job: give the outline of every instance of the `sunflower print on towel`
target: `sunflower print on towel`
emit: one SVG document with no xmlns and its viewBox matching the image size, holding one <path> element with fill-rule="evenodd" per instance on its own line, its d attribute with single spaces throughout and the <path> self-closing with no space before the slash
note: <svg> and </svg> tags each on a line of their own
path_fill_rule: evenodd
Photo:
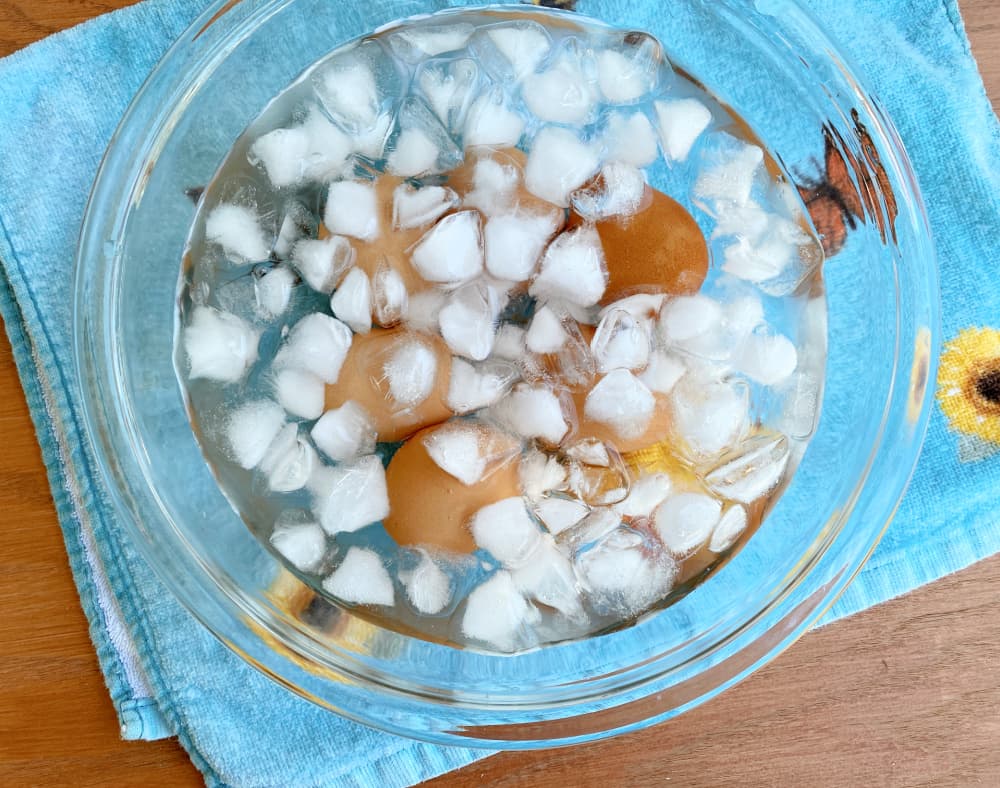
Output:
<svg viewBox="0 0 1000 788">
<path fill-rule="evenodd" d="M 959 436 L 959 456 L 962 461 L 975 461 L 1000 452 L 1000 329 L 985 327 L 970 327 L 962 331 L 944 346 L 940 361 L 937 384 L 937 400 L 951 427 Z"/>
</svg>

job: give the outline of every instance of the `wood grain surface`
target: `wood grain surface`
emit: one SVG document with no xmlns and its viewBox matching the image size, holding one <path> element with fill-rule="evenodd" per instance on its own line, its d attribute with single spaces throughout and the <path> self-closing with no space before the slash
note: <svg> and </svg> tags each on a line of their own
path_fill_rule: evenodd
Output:
<svg viewBox="0 0 1000 788">
<path fill-rule="evenodd" d="M 933 786 L 1000 785 L 1000 555 L 897 600 L 809 634 L 770 665 L 715 700 L 667 724 L 602 743 L 569 749 L 502 754 L 433 781 L 435 786 L 645 786 L 650 785 Z M 123 742 L 100 674 L 68 566 L 43 467 L 6 338 L 0 342 L 0 431 L 6 448 L 0 453 L 0 507 L 3 529 L 0 551 L 0 786 L 198 785 L 200 777 L 176 742 Z M 47 35 L 127 3 L 122 0 L 0 0 L 0 57 Z M 1000 0 L 965 0 L 960 5 L 994 106 L 1000 99 Z"/>
</svg>

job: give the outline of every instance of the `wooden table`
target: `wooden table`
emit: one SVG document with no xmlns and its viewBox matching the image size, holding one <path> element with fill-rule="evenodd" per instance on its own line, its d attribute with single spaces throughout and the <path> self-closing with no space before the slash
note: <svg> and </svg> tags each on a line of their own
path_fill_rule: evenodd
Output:
<svg viewBox="0 0 1000 788">
<path fill-rule="evenodd" d="M 675 785 L 1000 785 L 1000 559 L 999 555 L 912 594 L 810 634 L 773 663 L 722 696 L 672 722 L 614 740 L 578 748 L 500 755 L 438 779 L 434 785 L 632 786 L 671 783 Z M 6 339 L 0 348 L 0 432 L 7 446 L 0 456 L 0 504 L 4 527 L 0 556 L 0 785 L 123 785 L 190 786 L 201 779 L 175 741 L 145 743 L 121 741 L 70 574 L 43 466 Z M 126 0 L 0 0 L 0 56 L 97 14 L 128 4 Z M 963 0 L 963 14 L 991 96 L 1000 100 L 1000 0 Z"/>
</svg>

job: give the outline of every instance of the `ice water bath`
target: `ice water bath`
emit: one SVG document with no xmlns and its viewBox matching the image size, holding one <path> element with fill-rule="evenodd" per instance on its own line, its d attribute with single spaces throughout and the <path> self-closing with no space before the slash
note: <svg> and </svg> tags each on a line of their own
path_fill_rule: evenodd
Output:
<svg viewBox="0 0 1000 788">
<path fill-rule="evenodd" d="M 463 647 L 510 652 L 607 631 L 663 606 L 701 582 L 759 528 L 797 465 L 819 416 L 826 338 L 820 245 L 777 156 L 705 88 L 669 61 L 669 41 L 559 17 L 479 11 L 409 22 L 333 51 L 277 96 L 238 141 L 201 197 L 180 275 L 176 363 L 194 428 L 220 486 L 254 534 L 318 594 L 410 634 Z"/>
</svg>

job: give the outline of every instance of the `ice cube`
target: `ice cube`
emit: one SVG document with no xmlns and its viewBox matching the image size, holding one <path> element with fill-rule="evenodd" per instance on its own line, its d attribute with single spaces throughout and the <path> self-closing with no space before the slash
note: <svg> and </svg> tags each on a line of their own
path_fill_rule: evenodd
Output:
<svg viewBox="0 0 1000 788">
<path fill-rule="evenodd" d="M 771 386 L 784 382 L 794 371 L 797 364 L 797 352 L 793 343 L 784 335 L 758 332 L 749 335 L 736 351 L 734 360 L 736 368 L 752 380 L 766 386 Z"/>
<path fill-rule="evenodd" d="M 341 236 L 334 235 L 322 240 L 306 239 L 295 244 L 292 253 L 292 263 L 309 286 L 315 291 L 328 294 L 332 292 L 346 271 L 355 263 L 355 251 L 348 240 Z"/>
<path fill-rule="evenodd" d="M 535 312 L 525 338 L 527 348 L 532 352 L 542 354 L 554 353 L 564 346 L 570 336 L 563 327 L 561 318 L 550 307 L 541 307 Z"/>
<path fill-rule="evenodd" d="M 642 42 L 623 51 L 608 49 L 597 52 L 596 59 L 598 82 L 601 92 L 609 102 L 620 104 L 634 102 L 652 90 L 656 84 L 659 46 L 652 38 L 646 38 Z"/>
<path fill-rule="evenodd" d="M 257 314 L 266 319 L 273 319 L 283 314 L 288 307 L 296 280 L 295 274 L 286 266 L 275 266 L 255 278 L 254 287 Z"/>
<path fill-rule="evenodd" d="M 520 360 L 525 353 L 526 341 L 526 332 L 524 328 L 511 323 L 505 323 L 500 326 L 495 338 L 493 350 L 493 356 L 499 359 L 514 361 Z"/>
<path fill-rule="evenodd" d="M 461 127 L 478 78 L 478 68 L 474 60 L 466 59 L 449 61 L 438 61 L 426 63 L 420 68 L 416 81 L 428 104 L 445 127 L 453 132 L 458 131 Z"/>
<path fill-rule="evenodd" d="M 794 439 L 803 440 L 811 436 L 815 429 L 822 395 L 822 372 L 812 369 L 799 369 L 783 387 L 786 393 L 784 407 L 775 426 Z"/>
<path fill-rule="evenodd" d="M 621 162 L 610 162 L 603 165 L 599 174 L 591 183 L 573 192 L 570 198 L 573 209 L 586 220 L 595 221 L 617 216 L 622 217 L 632 216 L 640 210 L 646 188 L 646 183 L 643 173 L 633 165 Z"/>
<path fill-rule="evenodd" d="M 487 34 L 489 40 L 496 48 L 506 61 L 510 71 L 500 70 L 497 76 L 504 77 L 511 76 L 516 82 L 528 75 L 534 73 L 540 63 L 547 55 L 551 47 L 551 41 L 547 32 L 538 24 L 527 21 L 501 25 L 488 29 Z"/>
<path fill-rule="evenodd" d="M 663 339 L 667 344 L 685 348 L 690 345 L 697 345 L 698 341 L 721 326 L 723 318 L 723 310 L 718 301 L 699 293 L 688 296 L 678 296 L 667 301 L 662 310 L 660 317 L 660 332 Z"/>
<path fill-rule="evenodd" d="M 751 503 L 770 493 L 780 482 L 789 461 L 789 442 L 784 435 L 757 435 L 743 442 L 725 462 L 706 475 L 705 482 L 709 488 L 723 497 L 745 503 Z"/>
<path fill-rule="evenodd" d="M 686 372 L 686 367 L 679 359 L 667 353 L 660 351 L 654 351 L 649 358 L 649 362 L 646 368 L 639 376 L 640 381 L 649 388 L 651 392 L 662 394 L 669 394 Z"/>
<path fill-rule="evenodd" d="M 218 244 L 228 259 L 244 262 L 264 261 L 268 259 L 270 251 L 270 241 L 265 235 L 260 218 L 254 209 L 245 205 L 222 203 L 213 208 L 205 223 L 205 237 L 207 242 Z"/>
<path fill-rule="evenodd" d="M 434 351 L 418 338 L 410 338 L 401 341 L 393 351 L 383 367 L 383 372 L 388 382 L 389 392 L 394 401 L 404 408 L 413 407 L 427 398 L 433 389 L 437 373 L 437 361 Z"/>
<path fill-rule="evenodd" d="M 512 106 L 507 96 L 501 88 L 495 87 L 479 95 L 469 109 L 464 127 L 464 144 L 466 148 L 476 146 L 513 147 L 519 142 L 525 127 L 525 120 Z"/>
<path fill-rule="evenodd" d="M 451 365 L 451 372 L 446 403 L 451 410 L 457 414 L 464 414 L 492 405 L 504 396 L 518 376 L 516 368 L 512 365 L 501 361 L 489 361 L 477 366 L 459 357 L 453 357 Z"/>
<path fill-rule="evenodd" d="M 726 509 L 712 533 L 708 547 L 711 552 L 720 553 L 726 550 L 733 545 L 746 528 L 748 521 L 748 516 L 744 507 L 738 504 L 734 504 Z"/>
<path fill-rule="evenodd" d="M 436 333 L 438 329 L 440 311 L 448 299 L 447 294 L 437 289 L 429 289 L 409 295 L 405 319 L 407 326 L 414 330 L 429 333 Z"/>
<path fill-rule="evenodd" d="M 752 245 L 761 239 L 770 227 L 770 216 L 755 200 L 748 200 L 745 205 L 739 205 L 727 203 L 720 203 L 716 215 L 716 225 L 712 233 L 712 238 L 734 236 L 739 240 L 745 241 Z"/>
<path fill-rule="evenodd" d="M 624 369 L 615 369 L 602 378 L 587 395 L 584 407 L 584 413 L 587 418 L 610 426 L 617 434 L 626 439 L 637 438 L 645 432 L 652 417 L 655 406 L 655 400 L 651 392 L 630 372 Z"/>
<path fill-rule="evenodd" d="M 263 167 L 273 187 L 280 188 L 297 185 L 309 181 L 322 181 L 337 176 L 342 172 L 353 149 L 350 137 L 327 120 L 317 108 L 311 107 L 303 124 L 287 128 L 280 128 L 259 137 L 251 146 L 248 157 L 251 163 Z"/>
<path fill-rule="evenodd" d="M 314 509 L 324 530 L 331 535 L 342 532 L 352 532 L 386 517 L 390 510 L 384 469 L 377 455 L 368 455 L 352 464 L 335 466 L 325 475 L 321 489 L 315 491 Z"/>
<path fill-rule="evenodd" d="M 403 103 L 398 116 L 399 133 L 387 158 L 386 167 L 389 172 L 405 177 L 414 177 L 431 173 L 448 171 L 462 161 L 462 154 L 430 108 L 418 99 L 412 98 Z"/>
<path fill-rule="evenodd" d="M 380 232 L 378 216 L 380 209 L 378 205 L 374 184 L 365 182 L 345 180 L 332 183 L 329 187 L 324 213 L 324 224 L 332 233 L 350 236 L 363 241 L 371 241 L 378 237 Z"/>
<path fill-rule="evenodd" d="M 522 80 L 522 96 L 529 110 L 542 122 L 582 125 L 588 122 L 595 109 L 597 93 L 593 80 L 584 70 L 583 65 L 578 58 L 568 52 L 561 56 L 546 70 L 527 75 Z"/>
<path fill-rule="evenodd" d="M 632 483 L 628 496 L 622 501 L 613 507 L 616 512 L 622 516 L 634 518 L 646 518 L 651 516 L 653 512 L 670 494 L 673 486 L 670 477 L 664 473 L 651 473 L 642 475 Z"/>
<path fill-rule="evenodd" d="M 372 550 L 351 546 L 338 567 L 322 584 L 325 591 L 343 601 L 351 603 L 390 606 L 395 603 L 395 593 L 392 579 L 378 554 Z"/>
<path fill-rule="evenodd" d="M 413 177 L 431 172 L 436 169 L 440 151 L 433 141 L 424 130 L 416 128 L 402 130 L 396 141 L 394 148 L 390 153 L 387 162 L 387 168 L 389 172 L 406 177 Z"/>
<path fill-rule="evenodd" d="M 494 288 L 482 281 L 467 284 L 455 291 L 439 312 L 439 323 L 442 337 L 452 352 L 475 361 L 484 360 L 491 353 L 495 332 L 495 322 L 500 310 L 500 297 Z"/>
<path fill-rule="evenodd" d="M 603 295 L 608 282 L 608 275 L 601 241 L 595 229 L 587 225 L 562 233 L 550 244 L 543 257 L 539 272 L 529 288 L 530 294 L 541 299 L 559 299 L 582 306 L 590 306 L 597 303 Z"/>
<path fill-rule="evenodd" d="M 556 457 L 544 453 L 536 449 L 531 449 L 523 455 L 519 468 L 519 478 L 522 491 L 529 499 L 536 500 L 546 493 L 564 487 L 566 480 L 566 470 Z"/>
<path fill-rule="evenodd" d="M 271 491 L 281 493 L 292 492 L 303 488 L 309 480 L 318 461 L 315 450 L 299 436 L 298 424 L 287 424 L 272 442 L 260 463 L 260 467 L 266 477 Z"/>
<path fill-rule="evenodd" d="M 367 40 L 336 56 L 318 69 L 312 77 L 313 88 L 330 117 L 353 135 L 369 130 L 374 126 L 387 105 L 401 94 L 403 87 L 403 80 L 399 70 L 377 41 Z"/>
<path fill-rule="evenodd" d="M 716 456 L 736 444 L 748 427 L 748 392 L 746 387 L 719 382 L 699 383 L 686 377 L 675 386 L 671 395 L 672 403 L 672 424 L 689 457 L 697 462 Z"/>
<path fill-rule="evenodd" d="M 508 211 L 519 182 L 518 170 L 512 164 L 505 164 L 492 158 L 484 156 L 476 161 L 472 174 L 473 188 L 464 196 L 463 205 L 468 208 L 476 208 L 486 216 L 490 217 L 502 212 Z"/>
<path fill-rule="evenodd" d="M 418 612 L 427 615 L 434 615 L 443 611 L 451 601 L 453 590 L 450 578 L 426 552 L 421 549 L 419 562 L 413 569 L 399 572 L 399 578 L 405 589 L 409 601 Z"/>
<path fill-rule="evenodd" d="M 304 238 L 313 235 L 317 229 L 317 220 L 311 210 L 298 200 L 288 200 L 284 206 L 284 212 L 273 248 L 273 256 L 281 260 L 285 260 L 290 256 L 295 243 Z"/>
<path fill-rule="evenodd" d="M 301 571 L 308 572 L 315 571 L 323 561 L 326 549 L 326 537 L 321 527 L 313 522 L 291 524 L 277 524 L 269 540 L 273 547 L 294 566 Z"/>
<path fill-rule="evenodd" d="M 410 229 L 424 226 L 435 221 L 457 205 L 460 199 L 456 192 L 450 188 L 439 186 L 425 186 L 419 189 L 405 183 L 400 185 L 394 190 L 393 197 L 394 226 L 398 229 Z"/>
<path fill-rule="evenodd" d="M 274 380 L 274 390 L 277 401 L 292 416 L 310 420 L 318 418 L 324 410 L 325 383 L 310 372 L 294 368 L 285 368 L 277 371 Z"/>
<path fill-rule="evenodd" d="M 405 283 L 401 275 L 387 264 L 382 263 L 376 271 L 372 284 L 372 302 L 376 322 L 383 327 L 390 327 L 402 321 L 407 314 L 409 303 L 409 299 Z"/>
<path fill-rule="evenodd" d="M 377 437 L 369 415 L 362 406 L 352 400 L 348 400 L 341 407 L 327 411 L 319 419 L 312 429 L 311 436 L 314 443 L 327 457 L 337 462 L 344 462 L 360 455 L 368 454 L 374 451 Z"/>
<path fill-rule="evenodd" d="M 523 383 L 515 386 L 509 395 L 498 402 L 494 409 L 501 421 L 517 434 L 526 439 L 537 438 L 554 445 L 559 443 L 569 430 L 569 424 L 563 411 L 563 406 L 558 396 L 549 388 L 543 386 L 533 387 Z"/>
<path fill-rule="evenodd" d="M 655 511 L 653 521 L 654 528 L 666 548 L 678 558 L 684 558 L 693 553 L 709 539 L 720 518 L 721 512 L 721 505 L 718 500 L 704 494 L 687 492 L 668 497 Z"/>
<path fill-rule="evenodd" d="M 649 332 L 658 317 L 666 298 L 662 293 L 638 293 L 617 300 L 603 307 L 599 313 L 599 317 L 602 321 L 610 312 L 617 310 L 622 310 L 628 313 Z"/>
<path fill-rule="evenodd" d="M 461 284 L 478 276 L 483 270 L 483 243 L 479 212 L 472 210 L 465 210 L 444 217 L 419 241 L 412 253 L 411 260 L 420 275 L 429 282 L 451 285 Z"/>
<path fill-rule="evenodd" d="M 422 441 L 430 457 L 437 466 L 467 486 L 472 485 L 481 480 L 487 468 L 488 456 L 484 443 L 485 437 L 476 424 L 456 423 L 438 429 L 424 437 Z"/>
<path fill-rule="evenodd" d="M 809 240 L 794 223 L 781 217 L 769 216 L 767 230 L 755 240 L 743 236 L 724 250 L 723 270 L 743 280 L 760 284 L 782 276 L 797 258 L 799 247 Z M 801 277 L 801 271 L 797 273 L 785 289 L 790 292 Z"/>
<path fill-rule="evenodd" d="M 579 458 L 573 459 L 568 463 L 568 484 L 569 490 L 588 505 L 599 506 L 619 503 L 627 497 L 630 487 L 630 473 L 621 456 L 615 449 L 593 438 L 577 443 L 567 451 L 567 456 Z M 585 453 L 578 450 L 583 446 L 587 446 L 589 450 Z"/>
<path fill-rule="evenodd" d="M 196 306 L 192 312 L 190 320 L 183 333 L 184 348 L 189 360 L 189 379 L 203 378 L 228 383 L 239 382 L 258 358 L 259 333 L 237 316 L 205 306 Z"/>
<path fill-rule="evenodd" d="M 330 307 L 335 317 L 348 325 L 354 332 L 365 334 L 370 331 L 372 323 L 372 295 L 370 282 L 368 277 L 362 269 L 355 267 L 349 271 L 335 291 L 330 300 Z"/>
<path fill-rule="evenodd" d="M 397 56 L 409 63 L 416 63 L 426 58 L 461 49 L 465 46 L 475 29 L 470 23 L 457 23 L 446 25 L 425 25 L 413 26 L 395 33 L 390 38 L 390 45 Z"/>
<path fill-rule="evenodd" d="M 701 102 L 693 97 L 666 101 L 658 101 L 654 104 L 660 132 L 660 137 L 665 154 L 673 161 L 682 162 L 686 160 L 696 140 L 708 126 L 712 119 L 711 111 Z"/>
<path fill-rule="evenodd" d="M 537 214 L 513 213 L 492 216 L 486 223 L 484 233 L 486 267 L 490 274 L 500 279 L 513 282 L 523 282 L 531 277 L 546 244 L 558 228 L 557 218 L 551 214 Z"/>
<path fill-rule="evenodd" d="M 721 134 L 719 147 L 711 152 L 709 156 L 710 161 L 705 164 L 697 178 L 693 190 L 695 197 L 707 201 L 722 201 L 742 206 L 747 204 L 750 198 L 754 180 L 763 160 L 763 150 L 755 145 L 745 143 L 727 134 Z"/>
<path fill-rule="evenodd" d="M 607 373 L 615 369 L 641 370 L 647 366 L 650 354 L 650 338 L 642 324 L 626 310 L 615 309 L 606 313 L 599 324 L 591 342 L 591 347 L 599 373 Z"/>
<path fill-rule="evenodd" d="M 511 576 L 515 586 L 519 591 L 540 604 L 554 609 L 571 618 L 580 618 L 584 615 L 575 576 L 571 562 L 552 542 L 550 537 L 543 537 L 543 541 L 523 565 L 511 570 Z"/>
<path fill-rule="evenodd" d="M 285 415 L 283 409 L 271 400 L 258 400 L 243 405 L 229 415 L 225 427 L 226 441 L 236 462 L 245 469 L 251 469 L 259 465 L 267 452 L 268 448 L 278 435 L 285 423 Z"/>
<path fill-rule="evenodd" d="M 514 651 L 530 642 L 530 634 L 525 630 L 540 620 L 540 615 L 517 589 L 509 573 L 505 571 L 498 571 L 469 594 L 461 624 L 462 632 L 468 638 L 486 643 L 502 651 Z"/>
<path fill-rule="evenodd" d="M 599 157 L 593 146 L 582 141 L 575 133 L 568 129 L 548 126 L 540 130 L 532 141 L 525 169 L 525 186 L 533 194 L 560 207 L 569 207 L 569 195 L 591 177 L 597 170 L 600 164 Z"/>
<path fill-rule="evenodd" d="M 551 534 L 557 535 L 582 521 L 591 511 L 587 505 L 575 498 L 550 495 L 537 500 L 533 506 L 534 514 Z"/>
<path fill-rule="evenodd" d="M 488 552 L 507 568 L 523 564 L 540 545 L 542 534 L 537 524 L 532 518 L 522 498 L 518 497 L 510 497 L 486 506 L 478 510 L 471 520 L 470 529 L 477 545 Z"/>
<path fill-rule="evenodd" d="M 348 326 L 335 318 L 321 313 L 310 313 L 295 324 L 275 359 L 276 368 L 291 367 L 310 372 L 328 384 L 336 383 L 342 365 L 352 342 L 352 334 Z"/>
<path fill-rule="evenodd" d="M 587 592 L 590 602 L 598 612 L 604 614 L 613 613 L 623 617 L 636 615 L 664 596 L 670 589 L 678 572 L 676 562 L 647 546 L 640 535 L 628 529 L 619 529 L 592 548 L 576 556 L 575 567 L 578 575 Z"/>
<path fill-rule="evenodd" d="M 607 160 L 621 162 L 642 168 L 651 164 L 658 158 L 657 138 L 655 130 L 646 115 L 638 111 L 629 115 L 619 112 L 609 114 L 603 137 Z"/>
<path fill-rule="evenodd" d="M 390 132 L 395 122 L 395 114 L 386 112 L 379 115 L 369 129 L 356 133 L 353 138 L 354 150 L 358 155 L 373 162 L 382 159 Z"/>
</svg>

